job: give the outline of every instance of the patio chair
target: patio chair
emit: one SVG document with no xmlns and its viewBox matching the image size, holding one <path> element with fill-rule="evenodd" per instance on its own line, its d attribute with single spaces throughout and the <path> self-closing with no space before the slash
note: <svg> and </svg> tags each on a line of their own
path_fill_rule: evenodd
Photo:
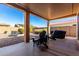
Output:
<svg viewBox="0 0 79 59">
<path fill-rule="evenodd" d="M 47 43 L 47 39 L 48 39 L 45 31 L 41 31 L 43 32 L 40 32 L 39 37 L 39 39 L 35 40 L 35 38 L 32 38 L 33 42 L 33 44 L 41 45 L 42 44 L 47 48 L 48 48 Z"/>
<path fill-rule="evenodd" d="M 59 30 L 55 30 L 51 35 L 51 39 L 56 40 L 56 38 L 60 39 L 64 39 L 66 34 L 66 31 Z"/>
</svg>

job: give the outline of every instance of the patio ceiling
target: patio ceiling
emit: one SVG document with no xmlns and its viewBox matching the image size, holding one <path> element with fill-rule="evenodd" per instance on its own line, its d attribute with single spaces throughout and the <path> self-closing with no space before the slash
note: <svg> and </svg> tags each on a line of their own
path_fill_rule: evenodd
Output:
<svg viewBox="0 0 79 59">
<path fill-rule="evenodd" d="M 10 5 L 23 10 L 26 11 L 30 10 L 31 13 L 41 17 L 48 20 L 56 20 L 54 19 L 62 18 L 70 16 L 76 15 L 76 14 L 79 10 L 79 4 L 77 3 L 73 4 L 75 3 L 7 3 Z"/>
</svg>

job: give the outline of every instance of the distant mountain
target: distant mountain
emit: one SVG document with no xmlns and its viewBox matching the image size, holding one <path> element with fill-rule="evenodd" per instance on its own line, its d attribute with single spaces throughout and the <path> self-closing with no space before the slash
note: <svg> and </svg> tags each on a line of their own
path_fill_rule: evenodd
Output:
<svg viewBox="0 0 79 59">
<path fill-rule="evenodd" d="M 0 26 L 11 26 L 9 24 L 1 23 L 0 22 Z"/>
</svg>

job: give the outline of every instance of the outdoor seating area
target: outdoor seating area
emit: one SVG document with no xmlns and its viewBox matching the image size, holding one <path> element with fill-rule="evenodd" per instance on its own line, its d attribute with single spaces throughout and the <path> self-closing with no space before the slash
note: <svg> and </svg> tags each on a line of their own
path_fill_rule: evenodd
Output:
<svg viewBox="0 0 79 59">
<path fill-rule="evenodd" d="M 76 37 L 70 37 L 66 36 L 66 37 L 62 39 L 60 38 L 56 38 L 56 40 L 54 40 L 50 38 L 47 40 L 49 42 L 46 44 L 50 45 L 47 47 L 51 46 L 54 46 L 55 47 L 64 49 L 69 50 L 71 50 L 78 51 L 77 42 L 78 41 Z M 30 35 L 32 38 L 33 36 L 36 41 L 39 39 L 39 35 L 34 36 L 36 35 L 34 34 L 35 35 Z M 31 37 L 32 43 L 33 41 Z M 61 35 L 61 37 L 62 37 L 62 36 Z"/>
</svg>

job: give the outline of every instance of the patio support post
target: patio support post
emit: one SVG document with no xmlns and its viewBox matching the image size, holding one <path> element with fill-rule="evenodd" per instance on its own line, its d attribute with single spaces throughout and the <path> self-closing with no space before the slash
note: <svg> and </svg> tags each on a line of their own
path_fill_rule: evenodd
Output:
<svg viewBox="0 0 79 59">
<path fill-rule="evenodd" d="M 77 13 L 76 17 L 77 15 L 77 38 L 79 41 L 79 13 Z"/>
<path fill-rule="evenodd" d="M 30 22 L 29 24 L 30 18 L 30 13 L 31 12 L 27 11 L 25 13 L 25 19 L 24 24 L 25 22 L 24 31 L 24 40 L 25 42 L 29 42 L 30 38 L 29 34 L 30 32 L 30 27 L 29 29 Z"/>
<path fill-rule="evenodd" d="M 50 33 L 50 24 L 49 26 L 50 22 L 48 19 L 47 24 L 47 34 L 49 37 Z"/>
</svg>

